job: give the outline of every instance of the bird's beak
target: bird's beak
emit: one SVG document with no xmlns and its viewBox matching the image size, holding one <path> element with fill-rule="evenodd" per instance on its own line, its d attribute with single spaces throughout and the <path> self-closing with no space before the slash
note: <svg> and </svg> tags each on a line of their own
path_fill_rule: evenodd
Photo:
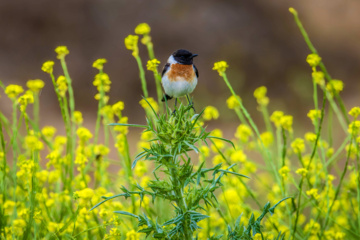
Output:
<svg viewBox="0 0 360 240">
<path fill-rule="evenodd" d="M 195 57 L 198 56 L 198 54 L 194 54 L 190 57 L 193 58 Z"/>
</svg>

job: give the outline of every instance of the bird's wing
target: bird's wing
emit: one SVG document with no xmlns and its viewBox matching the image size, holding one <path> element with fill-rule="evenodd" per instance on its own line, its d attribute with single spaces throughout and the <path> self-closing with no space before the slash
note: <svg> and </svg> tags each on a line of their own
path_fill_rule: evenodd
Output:
<svg viewBox="0 0 360 240">
<path fill-rule="evenodd" d="M 193 65 L 194 67 L 195 72 L 197 79 L 199 76 L 198 70 L 195 65 Z"/>
<path fill-rule="evenodd" d="M 162 77 L 164 75 L 169 68 L 170 67 L 170 63 L 166 63 L 164 67 L 162 73 Z"/>
</svg>

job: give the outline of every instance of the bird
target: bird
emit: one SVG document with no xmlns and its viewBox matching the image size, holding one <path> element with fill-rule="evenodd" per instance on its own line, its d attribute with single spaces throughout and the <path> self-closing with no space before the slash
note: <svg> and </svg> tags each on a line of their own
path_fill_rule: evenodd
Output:
<svg viewBox="0 0 360 240">
<path fill-rule="evenodd" d="M 162 78 L 161 82 L 165 92 L 165 96 L 162 98 L 162 102 L 175 98 L 175 107 L 176 109 L 177 99 L 180 97 L 186 96 L 189 103 L 195 111 L 193 104 L 190 100 L 188 95 L 193 92 L 197 84 L 199 75 L 198 70 L 193 63 L 193 58 L 199 55 L 198 54 L 194 54 L 187 50 L 183 49 L 178 49 L 170 55 L 163 69 L 162 74 Z"/>
</svg>

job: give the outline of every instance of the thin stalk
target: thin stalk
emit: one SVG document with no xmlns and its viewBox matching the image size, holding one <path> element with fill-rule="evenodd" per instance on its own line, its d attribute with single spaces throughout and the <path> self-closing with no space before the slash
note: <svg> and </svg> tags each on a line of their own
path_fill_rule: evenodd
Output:
<svg viewBox="0 0 360 240">
<path fill-rule="evenodd" d="M 261 110 L 264 120 L 266 128 L 267 131 L 273 133 L 272 128 L 270 121 L 270 119 L 267 107 L 263 105 L 261 105 Z"/>
<path fill-rule="evenodd" d="M 239 119 L 241 123 L 248 125 L 246 119 L 245 120 L 244 116 L 238 107 L 234 108 L 234 110 Z"/>
<path fill-rule="evenodd" d="M 1 147 L 3 155 L 3 167 L 2 186 L 2 202 L 5 203 L 7 197 L 6 184 L 7 186 L 6 178 L 7 160 L 7 156 L 5 144 L 4 136 L 2 128 L 2 120 L 0 117 L 0 133 Z M 1 209 L 2 210 L 1 215 L 0 223 L 1 227 L 0 232 L 4 232 L 5 234 L 5 210 L 2 206 Z"/>
<path fill-rule="evenodd" d="M 151 60 L 155 58 L 154 50 L 153 49 L 153 43 L 150 41 L 149 40 L 146 44 L 146 45 L 148 52 L 150 61 Z"/>
<path fill-rule="evenodd" d="M 69 74 L 65 60 L 65 56 L 60 59 L 61 64 L 65 77 L 67 81 L 69 97 L 70 116 L 71 116 L 70 120 L 71 130 L 71 134 L 72 140 L 75 139 L 76 135 L 75 130 L 76 127 L 74 123 L 74 117 L 75 105 L 74 92 L 72 86 L 72 81 Z M 70 163 L 70 180 L 71 182 L 74 177 L 74 159 L 75 149 L 75 145 L 73 141 L 71 141 L 71 145 L 70 158 L 71 156 Z"/>
<path fill-rule="evenodd" d="M 298 15 L 297 11 L 293 8 L 290 8 L 289 10 L 293 15 L 295 21 L 307 45 L 311 52 L 314 53 L 318 54 L 318 53 L 311 41 L 298 16 Z M 322 71 L 325 75 L 325 77 L 328 81 L 332 80 L 332 79 L 325 66 L 321 61 L 319 65 L 319 66 Z M 338 118 L 340 122 L 344 122 L 343 118 L 347 119 L 347 123 L 349 123 L 348 118 L 346 111 L 342 111 L 342 114 L 337 115 Z M 342 110 L 344 105 L 341 100 L 340 104 L 342 107 L 341 106 Z M 331 107 L 334 108 L 335 104 L 331 104 Z"/>
<path fill-rule="evenodd" d="M 138 55 L 136 56 L 135 57 L 135 58 L 137 62 L 139 69 L 139 76 L 141 81 L 143 93 L 145 98 L 149 97 L 148 96 L 147 86 L 146 82 L 144 69 L 142 63 L 141 59 L 139 55 Z"/>
<path fill-rule="evenodd" d="M 34 121 L 37 126 L 39 126 L 39 114 L 40 110 L 39 97 L 39 93 L 35 92 L 34 95 L 33 111 L 33 115 Z"/>
<path fill-rule="evenodd" d="M 321 229 L 320 239 L 321 239 L 323 235 L 329 221 L 329 216 L 337 198 L 340 192 L 341 187 L 345 176 L 347 171 L 349 161 L 351 152 L 352 142 L 351 140 L 350 143 L 349 148 L 345 165 L 341 175 L 339 184 L 336 190 L 334 198 L 331 205 L 330 206 L 327 212 L 324 225 Z"/>
<path fill-rule="evenodd" d="M 278 183 L 281 183 L 281 179 L 280 179 L 278 174 L 277 173 L 276 168 L 273 163 L 271 159 L 271 156 L 269 151 L 265 146 L 260 136 L 259 130 L 246 109 L 243 105 L 240 98 L 237 96 L 231 85 L 228 80 L 227 76 L 225 72 L 224 73 L 223 71 L 222 76 L 227 86 L 234 97 L 236 98 L 240 105 L 240 108 L 244 114 L 246 119 L 249 121 L 251 127 L 252 127 L 256 134 L 261 144 L 262 148 L 265 152 L 265 155 L 268 161 L 271 165 L 273 169 L 274 173 L 274 175 Z"/>
<path fill-rule="evenodd" d="M 100 94 L 100 98 L 98 103 L 98 107 L 96 123 L 95 132 L 94 141 L 94 145 L 96 145 L 98 141 L 99 129 L 100 131 L 101 114 L 100 112 L 103 107 L 105 102 L 104 103 L 104 98 L 105 92 L 102 84 L 100 82 L 100 88 L 99 92 Z M 104 70 L 100 69 L 99 72 L 100 75 L 102 75 Z M 101 79 L 101 76 L 100 77 Z"/>
<path fill-rule="evenodd" d="M 162 106 L 162 102 L 161 100 L 163 96 L 163 93 L 161 85 L 161 77 L 157 70 L 156 71 L 155 73 L 154 71 L 154 77 L 156 86 L 157 96 L 159 106 Z M 160 107 L 160 113 L 162 113 L 163 109 L 164 108 Z"/>
<path fill-rule="evenodd" d="M 320 137 L 321 130 L 324 117 L 325 107 L 326 101 L 326 97 L 324 94 L 322 108 L 321 112 L 321 116 L 319 125 L 317 133 L 316 138 L 309 162 L 307 168 L 308 171 L 310 167 L 313 159 L 315 155 Z M 299 189 L 298 204 L 297 208 L 296 215 L 293 232 L 292 235 L 292 239 L 295 239 L 296 229 L 297 231 L 297 225 L 299 217 L 300 208 L 301 198 L 302 189 L 304 178 L 305 177 L 302 177 L 299 185 Z"/>
</svg>

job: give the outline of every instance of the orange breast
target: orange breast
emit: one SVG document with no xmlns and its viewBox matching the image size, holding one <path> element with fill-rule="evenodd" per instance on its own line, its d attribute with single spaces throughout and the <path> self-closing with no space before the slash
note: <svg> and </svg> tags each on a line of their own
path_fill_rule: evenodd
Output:
<svg viewBox="0 0 360 240">
<path fill-rule="evenodd" d="M 174 64 L 172 64 L 171 67 L 170 71 L 168 71 L 167 76 L 170 81 L 178 81 L 179 78 L 183 78 L 186 81 L 191 82 L 194 80 L 195 76 L 195 72 L 192 65 Z"/>
</svg>

